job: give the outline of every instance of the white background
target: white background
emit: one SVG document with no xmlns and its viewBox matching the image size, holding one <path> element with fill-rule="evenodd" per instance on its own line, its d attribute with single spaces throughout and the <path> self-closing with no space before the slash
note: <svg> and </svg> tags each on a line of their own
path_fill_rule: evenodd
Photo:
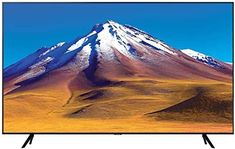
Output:
<svg viewBox="0 0 235 149">
<path fill-rule="evenodd" d="M 209 145 L 206 146 L 203 141 L 202 137 L 198 134 L 199 135 L 35 135 L 32 145 L 29 145 L 25 148 L 32 149 L 52 148 L 63 149 L 121 149 L 125 148 L 134 149 L 132 148 L 139 149 L 166 149 L 170 148 L 193 149 L 210 149 Z M 12 149 L 21 148 L 25 140 L 27 139 L 28 135 L 4 135 L 0 134 L 0 149 Z M 230 149 L 235 148 L 235 135 L 208 135 L 210 139 L 213 143 L 217 149 Z M 0 111 L 0 120 L 2 120 L 2 114 Z M 0 64 L 2 67 L 2 60 L 0 60 Z M 2 16 L 0 16 L 0 20 L 2 20 Z M 0 107 L 2 107 L 1 103 L 0 101 Z M 2 121 L 0 124 L 0 129 L 1 127 Z M 30 0 L 23 0 L 28 1 Z M 111 0 L 116 1 L 118 0 Z M 2 34 L 2 27 L 1 32 Z M 119 0 L 117 1 L 123 1 Z M 1 44 L 2 47 L 2 41 Z"/>
</svg>

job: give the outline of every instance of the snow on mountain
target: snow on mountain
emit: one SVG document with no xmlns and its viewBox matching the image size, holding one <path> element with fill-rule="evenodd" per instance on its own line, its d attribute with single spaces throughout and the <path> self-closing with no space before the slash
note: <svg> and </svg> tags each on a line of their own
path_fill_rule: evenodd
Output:
<svg viewBox="0 0 235 149">
<path fill-rule="evenodd" d="M 226 64 L 233 65 L 233 63 L 231 62 L 225 62 Z"/>
<path fill-rule="evenodd" d="M 4 77 L 8 77 L 17 75 L 21 75 L 23 73 L 29 73 L 30 71 L 30 75 L 28 76 L 39 76 L 34 74 L 39 74 L 36 70 L 40 70 L 36 68 L 38 67 L 45 67 L 45 71 L 44 72 L 50 71 L 49 66 L 49 64 L 53 64 L 53 60 L 58 61 L 58 59 L 61 55 L 61 51 L 63 51 L 63 47 L 67 44 L 65 42 L 61 42 L 49 48 L 44 47 L 39 49 L 34 53 L 26 57 L 14 64 L 9 66 L 8 67 L 4 69 Z M 56 50 L 59 48 L 61 50 Z M 39 75 L 43 74 L 44 73 L 39 73 L 41 74 Z M 67 47 L 66 45 L 65 48 Z M 69 45 L 68 43 L 67 45 Z M 47 70 L 46 68 L 47 66 Z"/>
<path fill-rule="evenodd" d="M 59 43 L 54 46 L 53 46 L 41 54 L 40 56 L 46 55 L 46 54 L 55 49 L 64 45 L 65 43 L 66 42 L 61 42 Z"/>
<path fill-rule="evenodd" d="M 184 49 L 180 51 L 184 52 L 183 53 L 195 59 L 196 60 L 201 62 L 212 67 L 218 68 L 222 68 L 223 66 L 219 63 L 222 63 L 218 60 L 217 60 L 210 56 L 208 56 L 204 54 L 198 52 L 191 49 Z"/>
<path fill-rule="evenodd" d="M 49 57 L 45 58 L 47 59 L 43 59 L 37 63 L 29 67 L 32 69 L 40 66 L 43 66 L 53 60 L 55 58 Z"/>
<path fill-rule="evenodd" d="M 138 59 L 137 55 L 136 50 L 132 45 L 139 45 L 145 53 L 150 53 L 146 49 L 146 47 L 150 48 L 162 54 L 166 53 L 175 55 L 177 53 L 170 48 L 170 47 L 142 31 L 127 25 L 121 25 L 113 21 L 108 21 L 103 24 L 98 24 L 94 26 L 90 33 L 75 41 L 68 47 L 63 56 L 69 53 L 73 55 L 75 60 L 68 64 L 68 66 L 71 70 L 71 66 L 75 70 L 83 70 L 89 66 L 89 61 L 85 60 L 85 58 L 81 59 L 79 55 L 85 55 L 89 57 L 93 57 L 89 54 L 97 55 L 98 61 L 102 60 L 106 61 L 110 61 L 117 62 L 114 52 L 114 49 L 130 59 Z M 85 50 L 88 44 L 92 51 Z"/>
</svg>

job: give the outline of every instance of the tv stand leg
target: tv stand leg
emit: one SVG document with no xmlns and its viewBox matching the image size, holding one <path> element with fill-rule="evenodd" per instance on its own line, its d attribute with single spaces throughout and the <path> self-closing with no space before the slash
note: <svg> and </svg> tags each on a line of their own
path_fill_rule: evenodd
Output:
<svg viewBox="0 0 235 149">
<path fill-rule="evenodd" d="M 30 134 L 29 136 L 23 145 L 22 148 L 25 148 L 28 143 L 31 144 L 32 144 L 32 141 L 34 137 L 34 134 Z"/>
<path fill-rule="evenodd" d="M 208 144 L 212 147 L 210 148 L 216 148 L 214 146 L 208 137 L 207 134 L 202 134 L 203 139 L 205 144 L 209 143 Z"/>
</svg>

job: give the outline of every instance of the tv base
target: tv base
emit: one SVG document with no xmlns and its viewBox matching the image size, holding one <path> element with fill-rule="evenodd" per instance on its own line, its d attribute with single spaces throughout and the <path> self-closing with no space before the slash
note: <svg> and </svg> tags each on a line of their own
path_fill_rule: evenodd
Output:
<svg viewBox="0 0 235 149">
<path fill-rule="evenodd" d="M 207 134 L 202 134 L 202 138 L 203 138 L 205 144 L 207 145 L 207 142 L 209 144 L 211 148 L 216 148 L 214 146 L 208 137 Z M 30 144 L 31 146 L 34 136 L 34 134 L 30 134 L 29 136 L 23 145 L 22 148 L 24 148 L 28 145 L 26 144 Z"/>
<path fill-rule="evenodd" d="M 23 145 L 22 148 L 24 148 L 28 145 L 26 144 L 30 144 L 31 145 L 33 140 L 34 134 L 30 134 L 29 136 Z"/>
<path fill-rule="evenodd" d="M 212 148 L 216 148 L 214 146 L 208 137 L 207 134 L 202 134 L 203 139 L 205 144 L 207 145 L 207 142 L 211 147 Z"/>
</svg>

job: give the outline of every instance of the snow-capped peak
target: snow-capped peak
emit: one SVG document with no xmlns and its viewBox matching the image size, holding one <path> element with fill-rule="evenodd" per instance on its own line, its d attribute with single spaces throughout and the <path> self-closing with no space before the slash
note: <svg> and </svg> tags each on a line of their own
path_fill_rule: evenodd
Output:
<svg viewBox="0 0 235 149">
<path fill-rule="evenodd" d="M 127 57 L 132 58 L 136 56 L 136 53 L 132 51 L 135 49 L 132 45 L 138 44 L 139 46 L 146 47 L 150 48 L 162 54 L 169 53 L 167 54 L 172 54 L 176 55 L 176 52 L 170 48 L 170 47 L 146 33 L 145 32 L 133 27 L 125 25 L 122 25 L 118 23 L 111 20 L 109 20 L 102 24 L 96 24 L 93 28 L 90 33 L 80 39 L 71 46 L 66 52 L 67 53 L 78 49 L 82 49 L 82 47 L 86 46 L 89 42 L 93 42 L 94 44 L 94 48 L 104 54 L 106 59 L 112 59 L 113 57 L 112 52 L 113 54 L 113 48 L 119 51 L 119 52 Z"/>
<path fill-rule="evenodd" d="M 108 23 L 109 24 L 119 24 L 120 26 L 120 24 L 112 20 L 107 20 L 104 24 Z"/>
<path fill-rule="evenodd" d="M 219 68 L 221 68 L 221 65 L 219 60 L 217 60 L 214 58 L 210 56 L 208 56 L 202 53 L 195 51 L 191 49 L 182 49 L 181 51 L 185 54 L 193 58 L 198 61 L 203 62 L 203 63 L 212 67 Z"/>
</svg>

